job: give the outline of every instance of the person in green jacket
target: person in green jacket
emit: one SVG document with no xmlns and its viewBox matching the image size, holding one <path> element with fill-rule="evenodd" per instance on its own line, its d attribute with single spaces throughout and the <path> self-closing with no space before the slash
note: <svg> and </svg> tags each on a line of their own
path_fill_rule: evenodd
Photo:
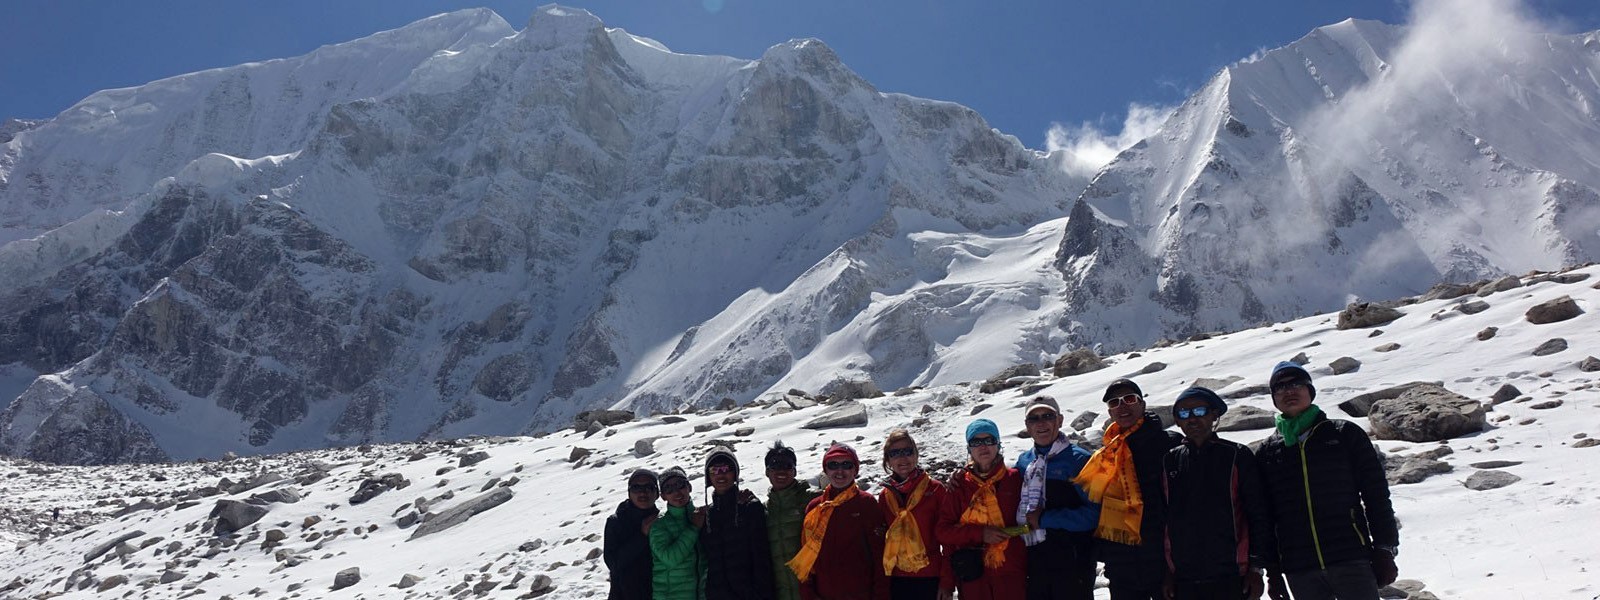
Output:
<svg viewBox="0 0 1600 600">
<path fill-rule="evenodd" d="M 801 530 L 807 505 L 819 493 L 811 490 L 808 482 L 795 480 L 797 459 L 794 451 L 779 442 L 765 455 L 766 474 L 771 485 L 766 505 L 768 537 L 774 572 L 774 581 L 777 600 L 801 600 L 798 580 L 786 563 L 794 557 L 801 545 Z"/>
<path fill-rule="evenodd" d="M 660 491 L 668 506 L 665 514 L 651 524 L 648 533 L 653 563 L 652 584 L 654 600 L 703 600 L 706 563 L 698 545 L 699 533 L 705 521 L 705 513 L 694 508 L 691 499 L 691 484 L 684 471 L 678 467 L 671 467 L 660 478 Z"/>
</svg>

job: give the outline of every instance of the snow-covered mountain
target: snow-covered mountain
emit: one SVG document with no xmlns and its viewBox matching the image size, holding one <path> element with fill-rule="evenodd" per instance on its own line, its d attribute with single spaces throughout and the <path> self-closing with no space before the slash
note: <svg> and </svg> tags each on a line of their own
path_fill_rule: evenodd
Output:
<svg viewBox="0 0 1600 600">
<path fill-rule="evenodd" d="M 1546 68 L 1507 70 L 1503 94 L 1408 101 L 1404 124 L 1362 128 L 1360 162 L 1344 155 L 1345 111 L 1392 117 L 1370 93 L 1406 63 L 1401 28 L 1349 21 L 1224 70 L 1149 139 L 1122 155 L 1089 185 L 959 105 L 876 91 L 817 39 L 779 43 L 756 60 L 678 54 L 575 9 L 546 5 L 518 32 L 488 11 L 456 12 L 293 59 L 222 69 L 96 94 L 53 120 L 8 125 L 0 163 L 0 206 L 14 241 L 0 248 L 0 273 L 16 284 L 0 300 L 0 396 L 17 398 L 0 414 L 0 453 L 71 463 L 175 459 L 474 434 L 510 434 L 564 427 L 582 410 L 613 406 L 645 414 L 759 399 L 797 388 L 839 397 L 980 379 L 1018 363 L 1041 363 L 1079 344 L 1115 349 L 1333 309 L 1352 299 L 1393 297 L 1426 289 L 1441 278 L 1464 279 L 1597 259 L 1599 136 L 1590 136 L 1594 36 L 1546 36 L 1547 45 L 1515 55 Z M 1440 214 L 1479 219 L 1478 234 L 1458 234 L 1429 224 Z M 1560 152 L 1534 141 L 1561 132 Z"/>
<path fill-rule="evenodd" d="M 852 443 L 869 463 L 892 428 L 906 427 L 919 443 L 924 468 L 943 477 L 964 459 L 963 431 L 973 418 L 992 418 L 1004 432 L 1021 432 L 1024 401 L 1034 393 L 1051 394 L 1085 437 L 1097 439 L 1106 420 L 1099 393 L 1112 380 L 1131 375 L 1149 395 L 1151 407 L 1169 405 L 1182 389 L 1204 378 L 1229 400 L 1224 438 L 1248 443 L 1270 434 L 1272 407 L 1264 386 L 1273 363 L 1301 355 L 1318 388 L 1317 402 L 1330 416 L 1372 426 L 1338 407 L 1342 402 L 1413 381 L 1434 381 L 1485 406 L 1487 429 L 1439 442 L 1374 441 L 1384 454 L 1401 531 L 1400 578 L 1413 582 L 1392 598 L 1588 600 L 1600 592 L 1592 572 L 1600 551 L 1582 532 L 1594 524 L 1600 468 L 1595 409 L 1600 403 L 1600 360 L 1585 354 L 1600 342 L 1600 266 L 1535 278 L 1484 297 L 1427 300 L 1398 307 L 1404 315 L 1380 328 L 1339 330 L 1331 313 L 1191 342 L 1106 357 L 1109 367 L 1073 377 L 1021 377 L 1012 389 L 985 395 L 976 383 L 939 386 L 859 402 L 868 421 L 852 427 L 814 430 L 802 425 L 845 406 L 818 405 L 803 397 L 618 422 L 579 432 L 569 428 L 538 437 L 483 438 L 331 449 L 196 463 L 73 467 L 0 457 L 0 545 L 0 597 L 133 598 L 314 596 L 324 598 L 546 597 L 560 600 L 604 596 L 609 577 L 599 556 L 604 520 L 624 498 L 627 473 L 682 465 L 691 476 L 696 504 L 705 504 L 701 465 L 713 447 L 729 447 L 744 466 L 743 485 L 764 498 L 768 487 L 758 465 L 775 440 L 797 449 L 803 477 L 816 481 L 825 445 L 834 440 Z M 1558 323 L 1534 324 L 1523 317 L 1530 307 L 1568 295 L 1584 313 Z M 1006 434 L 1000 450 L 1010 463 L 1028 442 Z M 865 467 L 866 490 L 876 493 L 885 474 Z M 1540 355 L 1532 351 L 1556 337 L 1569 349 Z M 338 590 L 338 572 L 356 568 L 360 579 Z M 209 517 L 220 503 L 226 507 L 225 521 Z M 218 523 L 239 523 L 254 517 L 235 532 Z"/>
<path fill-rule="evenodd" d="M 1056 263 L 1073 288 L 1069 309 L 1076 328 L 1090 338 L 1136 343 L 1154 336 L 1220 330 L 1335 308 L 1354 299 L 1389 298 L 1419 292 L 1439 281 L 1463 282 L 1596 259 L 1600 252 L 1600 120 L 1592 108 L 1600 104 L 1600 32 L 1572 36 L 1510 32 L 1490 43 L 1461 42 L 1436 48 L 1441 39 L 1468 33 L 1416 31 L 1375 22 L 1350 20 L 1321 28 L 1292 44 L 1225 68 L 1177 110 L 1156 134 L 1124 152 L 1096 176 L 1074 209 Z"/>
</svg>

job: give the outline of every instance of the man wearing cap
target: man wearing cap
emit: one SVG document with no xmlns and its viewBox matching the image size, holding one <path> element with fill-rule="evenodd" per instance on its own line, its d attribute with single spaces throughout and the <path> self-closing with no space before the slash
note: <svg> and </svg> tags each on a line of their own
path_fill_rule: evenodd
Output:
<svg viewBox="0 0 1600 600">
<path fill-rule="evenodd" d="M 1295 362 L 1280 362 L 1273 370 L 1269 382 L 1274 406 L 1281 412 L 1276 418 L 1276 431 L 1263 442 L 1257 454 L 1276 530 L 1278 573 L 1269 576 L 1269 595 L 1276 600 L 1289 598 L 1283 589 L 1282 576 L 1297 600 L 1376 600 L 1379 588 L 1392 582 L 1398 574 L 1394 561 L 1398 548 L 1398 529 L 1380 457 L 1364 431 L 1352 422 L 1328 418 L 1313 402 L 1317 393 L 1308 372 Z"/>
<path fill-rule="evenodd" d="M 1069 442 L 1061 430 L 1063 419 L 1057 402 L 1049 396 L 1035 396 L 1025 407 L 1025 431 L 1032 440 L 1032 447 L 1019 455 L 1016 467 L 1022 478 L 1022 490 L 1015 521 L 1030 526 L 1022 538 L 1027 547 L 1027 600 L 1089 600 L 1093 598 L 1094 574 L 1091 534 L 1098 520 L 1099 507 L 1089 502 L 1082 489 L 1072 483 L 1091 455 L 1087 450 Z"/>
<path fill-rule="evenodd" d="M 1185 436 L 1182 445 L 1171 450 L 1164 459 L 1164 495 L 1166 502 L 1167 561 L 1171 568 L 1168 587 L 1173 600 L 1231 600 L 1260 598 L 1263 590 L 1263 570 L 1276 559 L 1271 520 L 1255 457 L 1246 446 L 1217 437 L 1214 425 L 1228 407 L 1218 395 L 1205 387 L 1192 387 L 1180 393 L 1172 411 Z"/>
<path fill-rule="evenodd" d="M 1130 379 L 1118 379 L 1106 388 L 1103 397 L 1111 422 L 1104 431 L 1102 447 L 1097 450 L 1074 481 L 1084 488 L 1090 501 L 1099 504 L 1101 508 L 1094 534 L 1096 556 L 1104 563 L 1112 600 L 1154 600 L 1162 598 L 1166 571 L 1164 552 L 1165 515 L 1162 491 L 1162 462 L 1167 452 L 1181 443 L 1181 434 L 1165 431 L 1160 417 L 1147 410 L 1142 390 Z"/>
<path fill-rule="evenodd" d="M 648 532 L 659 512 L 655 503 L 658 496 L 657 476 L 651 470 L 639 469 L 630 474 L 628 481 L 628 498 L 619 505 L 615 513 L 606 520 L 603 545 L 603 560 L 610 572 L 609 600 L 651 600 L 652 563 Z"/>
<path fill-rule="evenodd" d="M 824 455 L 824 473 L 828 486 L 823 494 L 809 503 L 802 528 L 802 546 L 788 564 L 799 580 L 803 600 L 887 600 L 889 596 L 888 578 L 883 574 L 882 563 L 887 525 L 877 501 L 870 495 L 861 492 L 856 483 L 860 463 L 856 453 L 849 445 L 834 443 Z"/>
<path fill-rule="evenodd" d="M 767 528 L 772 568 L 774 572 L 776 600 L 801 600 L 798 579 L 786 563 L 794 557 L 801 545 L 801 530 L 807 506 L 819 493 L 812 491 L 808 482 L 796 479 L 797 458 L 792 449 L 778 442 L 765 455 L 766 474 L 770 485 L 766 506 Z"/>
<path fill-rule="evenodd" d="M 707 560 L 706 600 L 772 600 L 774 596 L 773 574 L 767 535 L 766 514 L 761 501 L 753 499 L 742 499 L 739 487 L 739 465 L 734 453 L 720 446 L 709 454 L 706 461 L 706 484 L 713 494 L 699 541 Z"/>
</svg>

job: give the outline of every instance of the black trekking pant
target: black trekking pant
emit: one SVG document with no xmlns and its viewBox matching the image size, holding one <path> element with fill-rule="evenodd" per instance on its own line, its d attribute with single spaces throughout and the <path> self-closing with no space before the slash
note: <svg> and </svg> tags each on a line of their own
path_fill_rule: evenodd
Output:
<svg viewBox="0 0 1600 600">
<path fill-rule="evenodd" d="M 1162 588 L 1166 572 L 1166 564 L 1160 561 L 1105 562 L 1104 573 L 1108 581 L 1111 600 L 1165 600 Z"/>
<path fill-rule="evenodd" d="M 890 600 L 937 600 L 939 591 L 940 577 L 921 577 L 891 576 L 889 583 Z"/>
<path fill-rule="evenodd" d="M 1176 581 L 1174 585 L 1175 600 L 1241 600 L 1244 596 L 1244 578 L 1236 576 L 1200 581 Z"/>
</svg>

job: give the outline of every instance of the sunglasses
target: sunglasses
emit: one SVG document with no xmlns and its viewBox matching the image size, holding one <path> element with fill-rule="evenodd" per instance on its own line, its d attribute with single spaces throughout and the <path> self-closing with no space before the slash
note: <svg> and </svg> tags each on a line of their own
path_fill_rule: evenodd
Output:
<svg viewBox="0 0 1600 600">
<path fill-rule="evenodd" d="M 660 487 L 662 493 L 671 493 L 686 490 L 691 486 L 687 481 L 678 481 L 673 483 L 662 484 Z"/>
<path fill-rule="evenodd" d="M 1192 417 L 1202 417 L 1207 415 L 1209 411 L 1207 406 L 1198 406 L 1198 407 L 1174 409 L 1174 413 L 1177 419 L 1188 419 Z"/>
<path fill-rule="evenodd" d="M 985 436 L 983 437 L 976 437 L 969 440 L 967 444 L 969 448 L 976 448 L 988 446 L 997 446 L 999 442 L 996 438 L 989 436 Z"/>
<path fill-rule="evenodd" d="M 1032 414 L 1025 417 L 1025 422 L 1029 424 L 1044 422 L 1054 422 L 1058 416 L 1055 412 L 1039 412 L 1041 413 Z"/>
<path fill-rule="evenodd" d="M 829 471 L 848 470 L 856 468 L 856 463 L 849 461 L 833 461 L 824 463 L 824 468 Z"/>
<path fill-rule="evenodd" d="M 766 467 L 768 470 L 781 471 L 795 470 L 795 464 L 790 462 L 781 462 L 775 461 L 773 462 L 767 462 Z"/>
<path fill-rule="evenodd" d="M 708 470 L 709 473 L 713 475 L 720 475 L 733 473 L 735 470 L 731 465 L 721 464 L 711 466 Z"/>
<path fill-rule="evenodd" d="M 913 447 L 906 447 L 902 448 L 890 449 L 885 451 L 885 457 L 889 459 L 900 458 L 913 457 L 917 454 L 917 450 Z"/>
<path fill-rule="evenodd" d="M 639 492 L 655 493 L 658 491 L 657 486 L 653 484 L 631 484 L 628 488 L 629 493 L 641 493 Z"/>
<path fill-rule="evenodd" d="M 1108 408 L 1114 408 L 1120 405 L 1131 405 L 1141 401 L 1142 397 L 1138 394 L 1132 393 L 1106 399 L 1105 402 Z"/>
<path fill-rule="evenodd" d="M 1292 379 L 1278 382 L 1272 384 L 1271 389 L 1272 393 L 1277 393 L 1299 388 L 1309 387 L 1310 382 L 1303 379 Z"/>
</svg>

